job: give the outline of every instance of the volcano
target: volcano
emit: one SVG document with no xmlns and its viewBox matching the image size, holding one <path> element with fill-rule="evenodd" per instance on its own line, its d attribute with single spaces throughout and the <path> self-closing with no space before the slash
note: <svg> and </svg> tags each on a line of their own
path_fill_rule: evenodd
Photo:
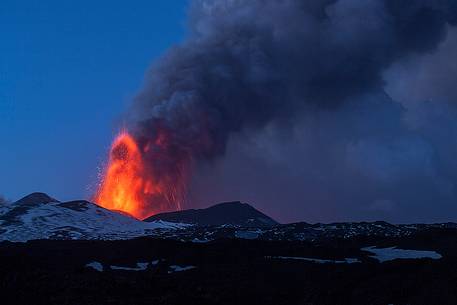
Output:
<svg viewBox="0 0 457 305">
<path fill-rule="evenodd" d="M 221 203 L 204 209 L 192 209 L 166 213 L 156 214 L 144 220 L 148 222 L 160 220 L 165 221 L 183 223 L 196 224 L 201 226 L 230 225 L 248 227 L 269 227 L 279 224 L 275 220 L 246 203 L 242 203 L 238 201 Z"/>
</svg>

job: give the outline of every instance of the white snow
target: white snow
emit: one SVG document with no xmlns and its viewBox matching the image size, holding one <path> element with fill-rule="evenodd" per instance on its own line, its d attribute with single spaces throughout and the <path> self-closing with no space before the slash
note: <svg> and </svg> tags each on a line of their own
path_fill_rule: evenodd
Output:
<svg viewBox="0 0 457 305">
<path fill-rule="evenodd" d="M 153 222 L 144 222 L 100 207 L 89 202 L 83 205 L 88 208 L 81 211 L 60 206 L 59 203 L 47 203 L 45 204 L 38 204 L 16 217 L 13 222 L 3 221 L 2 228 L 7 231 L 0 235 L 0 241 L 5 240 L 20 242 L 37 239 L 128 239 L 146 235 L 152 235 L 156 229 L 171 230 L 182 228 L 186 225 L 161 221 Z"/>
<path fill-rule="evenodd" d="M 149 264 L 150 263 L 142 263 L 140 262 L 136 264 L 138 266 L 136 267 L 132 267 L 116 266 L 112 265 L 111 264 L 110 269 L 114 270 L 118 270 L 135 271 L 142 271 L 146 270 Z"/>
<path fill-rule="evenodd" d="M 201 239 L 195 238 L 190 242 L 197 243 L 206 243 L 210 241 L 211 241 L 211 240 L 204 238 L 206 239 Z"/>
<path fill-rule="evenodd" d="M 367 247 L 360 249 L 375 254 L 370 256 L 376 259 L 380 262 L 384 262 L 389 261 L 396 259 L 417 259 L 424 258 L 439 259 L 443 257 L 440 254 L 434 251 L 425 251 L 413 250 L 397 249 L 396 247 L 380 248 L 376 248 L 372 246 L 371 247 Z"/>
<path fill-rule="evenodd" d="M 95 261 L 90 263 L 89 263 L 85 265 L 85 267 L 92 268 L 96 270 L 97 271 L 102 272 L 103 270 L 103 265 L 100 263 Z"/>
<path fill-rule="evenodd" d="M 11 211 L 12 206 L 11 208 L 11 204 L 5 205 L 7 204 L 3 204 L 3 206 L 0 202 L 0 215 L 2 215 L 9 211 L 10 209 Z"/>
<path fill-rule="evenodd" d="M 235 237 L 243 239 L 256 239 L 263 231 L 259 229 L 255 230 L 239 230 L 235 232 Z"/>
<path fill-rule="evenodd" d="M 131 267 L 119 266 L 111 265 L 108 267 L 112 270 L 136 271 L 142 271 L 146 270 L 149 266 L 154 266 L 158 264 L 160 260 L 154 260 L 149 263 L 147 262 L 140 262 L 136 263 L 136 267 Z M 93 262 L 86 264 L 85 267 L 92 268 L 96 270 L 97 271 L 101 272 L 104 270 L 103 266 L 100 262 L 94 261 Z M 185 271 L 187 267 L 183 267 L 185 268 L 182 270 L 175 270 L 178 271 Z"/>
<path fill-rule="evenodd" d="M 196 267 L 191 265 L 189 266 L 185 266 L 181 267 L 183 266 L 173 265 L 171 265 L 168 267 L 172 269 L 172 271 L 168 271 L 169 274 L 175 272 L 180 272 L 190 270 L 196 268 Z"/>
<path fill-rule="evenodd" d="M 335 264 L 342 263 L 350 263 L 348 264 L 355 263 L 359 263 L 360 261 L 356 258 L 346 258 L 343 260 L 337 260 L 321 259 L 304 257 L 300 257 L 282 256 L 267 256 L 264 258 L 271 259 L 275 259 L 294 260 L 300 260 L 313 262 L 318 263 L 337 263 Z"/>
</svg>

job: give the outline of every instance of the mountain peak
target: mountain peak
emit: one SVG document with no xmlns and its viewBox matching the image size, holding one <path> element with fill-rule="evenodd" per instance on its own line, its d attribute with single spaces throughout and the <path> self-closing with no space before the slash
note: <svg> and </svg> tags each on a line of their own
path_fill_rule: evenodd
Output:
<svg viewBox="0 0 457 305">
<path fill-rule="evenodd" d="M 238 201 L 234 201 L 230 202 L 223 202 L 204 209 L 192 209 L 180 211 L 156 214 L 144 220 L 148 222 L 159 220 L 195 224 L 205 226 L 218 225 L 222 225 L 226 224 L 231 225 L 235 225 L 249 227 L 265 227 L 277 225 L 278 223 L 268 216 L 257 210 L 249 204 Z"/>
<path fill-rule="evenodd" d="M 58 202 L 60 202 L 59 201 L 51 197 L 45 193 L 39 192 L 34 192 L 22 198 L 15 202 L 15 204 L 24 205 L 31 205 L 43 203 Z"/>
<path fill-rule="evenodd" d="M 79 200 L 64 202 L 60 202 L 43 193 L 33 193 L 19 200 L 0 214 L 0 241 L 6 240 L 15 241 L 24 241 L 36 239 L 121 239 L 134 238 L 146 235 L 152 235 L 154 229 L 168 229 L 172 230 L 181 226 L 164 222 L 158 223 L 147 223 L 98 206 L 94 203 L 84 200 Z"/>
<path fill-rule="evenodd" d="M 209 207 L 207 208 L 224 207 L 236 207 L 234 206 L 240 207 L 244 207 L 248 206 L 251 207 L 250 205 L 246 203 L 242 203 L 241 201 L 230 201 L 228 202 L 222 202 Z"/>
</svg>

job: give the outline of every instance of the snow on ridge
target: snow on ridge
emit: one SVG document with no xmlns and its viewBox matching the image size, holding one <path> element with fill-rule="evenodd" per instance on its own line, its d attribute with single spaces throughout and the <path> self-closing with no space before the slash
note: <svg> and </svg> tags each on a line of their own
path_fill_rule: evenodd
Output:
<svg viewBox="0 0 457 305">
<path fill-rule="evenodd" d="M 14 208 L 2 215 L 2 233 L 0 233 L 0 240 L 6 240 L 19 242 L 23 242 L 34 239 L 128 239 L 153 234 L 155 230 L 173 230 L 185 227 L 184 225 L 161 221 L 151 222 L 145 222 L 102 208 L 95 204 L 88 202 L 82 202 L 79 204 L 84 206 L 84 209 L 74 209 L 63 206 L 58 202 L 38 204 L 28 209 L 14 211 Z"/>
</svg>

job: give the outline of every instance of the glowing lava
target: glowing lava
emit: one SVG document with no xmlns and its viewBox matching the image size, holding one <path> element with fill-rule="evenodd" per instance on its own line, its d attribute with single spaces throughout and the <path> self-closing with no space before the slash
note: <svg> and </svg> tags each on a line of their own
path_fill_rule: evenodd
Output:
<svg viewBox="0 0 457 305">
<path fill-rule="evenodd" d="M 115 139 L 111 147 L 109 158 L 100 186 L 93 200 L 104 208 L 125 212 L 139 219 L 143 219 L 160 212 L 180 210 L 185 199 L 186 189 L 188 182 L 188 172 L 187 167 L 188 161 L 176 146 L 172 146 L 172 138 L 167 132 L 158 130 L 155 137 L 147 141 L 137 139 L 124 130 Z"/>
<path fill-rule="evenodd" d="M 126 212 L 137 218 L 143 219 L 155 213 L 150 208 L 146 208 L 147 195 L 153 192 L 157 192 L 150 177 L 146 178 L 141 150 L 133 138 L 128 133 L 124 131 L 117 136 L 112 145 L 108 165 L 103 180 L 95 197 L 95 201 L 100 205 L 108 209 Z"/>
<path fill-rule="evenodd" d="M 112 145 L 108 166 L 103 180 L 95 199 L 98 204 L 108 209 L 124 211 L 136 217 L 140 217 L 138 209 L 141 203 L 141 196 L 143 181 L 141 172 L 143 168 L 141 154 L 137 145 L 131 136 L 127 133 L 123 132 L 115 139 Z"/>
</svg>

